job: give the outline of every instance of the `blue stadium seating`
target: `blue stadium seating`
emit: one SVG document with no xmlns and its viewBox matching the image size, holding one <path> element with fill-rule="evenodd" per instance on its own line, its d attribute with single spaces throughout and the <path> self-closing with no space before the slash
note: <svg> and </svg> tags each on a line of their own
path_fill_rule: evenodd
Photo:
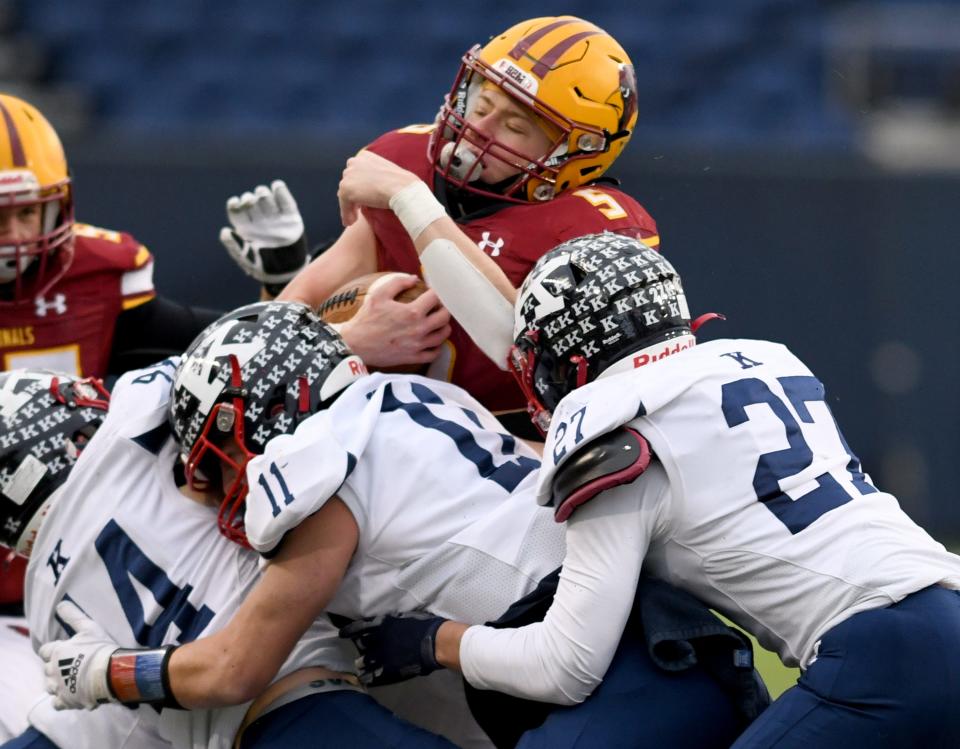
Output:
<svg viewBox="0 0 960 749">
<path fill-rule="evenodd" d="M 400 3 L 393 0 L 351 0 L 346 6 L 306 0 L 17 0 L 21 30 L 44 42 L 51 55 L 53 78 L 80 86 L 93 95 L 97 114 L 117 126 L 139 129 L 229 128 L 231 132 L 292 128 L 331 132 L 376 132 L 394 126 L 431 119 L 456 72 L 458 58 L 473 42 L 480 42 L 517 20 L 544 12 L 539 4 L 495 0 L 456 7 L 436 2 Z M 638 5 L 570 0 L 560 10 L 585 16 L 613 33 L 630 53 L 637 67 L 644 131 L 738 140 L 841 137 L 845 126 L 823 97 L 820 29 L 827 4 L 803 0 L 650 0 Z"/>
</svg>

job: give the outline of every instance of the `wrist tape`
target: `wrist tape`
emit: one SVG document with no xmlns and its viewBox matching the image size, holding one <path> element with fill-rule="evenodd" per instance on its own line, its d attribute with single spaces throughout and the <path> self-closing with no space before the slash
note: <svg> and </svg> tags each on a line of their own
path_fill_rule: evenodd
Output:
<svg viewBox="0 0 960 749">
<path fill-rule="evenodd" d="M 169 681 L 169 660 L 176 647 L 169 645 L 161 648 L 151 649 L 118 649 L 111 655 L 107 676 L 107 682 L 110 692 L 119 702 L 130 705 L 148 703 L 161 707 L 183 709 L 173 695 Z"/>
<path fill-rule="evenodd" d="M 414 242 L 432 222 L 447 215 L 445 209 L 433 194 L 428 186 L 422 180 L 417 180 L 402 189 L 389 199 L 389 206 Z"/>
</svg>

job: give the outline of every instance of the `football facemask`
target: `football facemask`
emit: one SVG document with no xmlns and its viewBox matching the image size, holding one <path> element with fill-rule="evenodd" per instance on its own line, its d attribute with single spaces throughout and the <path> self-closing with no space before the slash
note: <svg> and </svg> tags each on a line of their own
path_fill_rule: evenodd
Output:
<svg viewBox="0 0 960 749">
<path fill-rule="evenodd" d="M 482 47 L 475 46 L 463 56 L 461 68 L 439 114 L 428 152 L 437 173 L 458 188 L 515 202 L 541 202 L 601 177 L 622 151 L 632 134 L 637 118 L 637 90 L 633 65 L 619 44 L 601 28 L 572 16 L 533 19 L 516 25 Z M 483 83 L 494 85 L 543 124 L 551 144 L 541 153 L 523 153 L 491 138 L 471 124 L 471 105 Z M 518 169 L 518 175 L 506 184 L 485 185 L 480 178 L 485 160 L 497 158 Z"/>
<path fill-rule="evenodd" d="M 36 109 L 16 97 L 0 94 L 0 209 L 4 217 L 0 232 L 6 232 L 10 217 L 27 207 L 36 206 L 39 210 L 39 230 L 29 236 L 0 234 L 0 304 L 22 303 L 46 292 L 66 271 L 72 259 L 74 218 L 71 184 L 63 149 L 55 131 L 49 123 Z"/>
</svg>

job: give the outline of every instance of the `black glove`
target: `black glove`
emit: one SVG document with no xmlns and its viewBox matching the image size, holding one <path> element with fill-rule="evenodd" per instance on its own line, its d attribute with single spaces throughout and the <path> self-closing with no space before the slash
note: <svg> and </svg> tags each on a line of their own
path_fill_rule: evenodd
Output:
<svg viewBox="0 0 960 749">
<path fill-rule="evenodd" d="M 357 620 L 340 629 L 339 637 L 352 639 L 360 654 L 356 664 L 360 681 L 367 686 L 379 686 L 401 682 L 416 676 L 426 675 L 442 667 L 437 662 L 435 656 L 435 643 L 437 630 L 446 619 L 423 612 L 413 612 L 387 615 Z"/>
</svg>

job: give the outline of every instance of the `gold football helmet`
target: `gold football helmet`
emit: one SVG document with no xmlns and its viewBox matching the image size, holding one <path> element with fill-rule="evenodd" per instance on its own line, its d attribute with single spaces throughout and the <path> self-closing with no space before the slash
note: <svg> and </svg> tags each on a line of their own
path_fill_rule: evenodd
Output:
<svg viewBox="0 0 960 749">
<path fill-rule="evenodd" d="M 438 117 L 428 151 L 437 172 L 452 184 L 467 190 L 517 202 L 538 202 L 601 177 L 628 143 L 637 120 L 636 79 L 630 59 L 615 39 L 595 25 L 572 16 L 538 18 L 521 22 L 490 41 L 485 47 L 475 46 L 464 55 L 458 75 Z M 489 138 L 469 124 L 470 100 L 485 82 L 493 84 L 542 120 L 553 143 L 544 154 L 523 154 Z M 504 159 L 504 154 L 521 170 L 515 180 L 493 188 L 478 181 L 483 155 Z M 469 155 L 461 145 L 465 139 L 471 145 Z"/>
<path fill-rule="evenodd" d="M 73 254 L 73 229 L 74 221 L 71 183 L 64 151 L 55 130 L 38 110 L 23 100 L 7 94 L 0 95 L 0 211 L 36 205 L 40 207 L 40 227 L 37 235 L 12 241 L 0 234 L 0 303 L 21 302 L 42 294 L 67 270 Z"/>
</svg>

